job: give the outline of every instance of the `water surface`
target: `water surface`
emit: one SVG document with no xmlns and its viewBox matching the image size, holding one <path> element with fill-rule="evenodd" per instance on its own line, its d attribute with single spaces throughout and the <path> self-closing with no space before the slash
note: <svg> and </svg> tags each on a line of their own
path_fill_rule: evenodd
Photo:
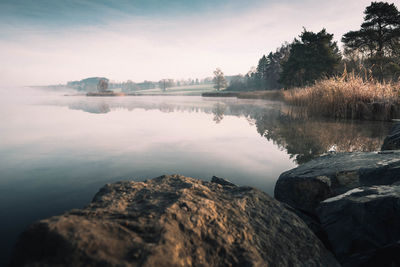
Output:
<svg viewBox="0 0 400 267">
<path fill-rule="evenodd" d="M 0 237 L 1 265 L 7 258 L 18 234 L 30 223 L 36 220 L 61 213 L 72 208 L 80 208 L 87 204 L 102 185 L 119 180 L 133 180 L 138 181 L 166 174 L 177 174 L 208 180 L 214 175 L 227 178 L 236 184 L 254 186 L 272 195 L 274 186 L 279 174 L 330 150 L 343 151 L 369 151 L 378 149 L 390 127 L 390 123 L 374 122 L 340 122 L 305 119 L 292 114 L 289 108 L 281 103 L 262 100 L 241 100 L 233 98 L 203 98 L 199 96 L 111 97 L 64 96 L 63 94 L 33 90 L 26 88 L 2 88 L 0 95 L 0 213 L 1 222 Z"/>
</svg>

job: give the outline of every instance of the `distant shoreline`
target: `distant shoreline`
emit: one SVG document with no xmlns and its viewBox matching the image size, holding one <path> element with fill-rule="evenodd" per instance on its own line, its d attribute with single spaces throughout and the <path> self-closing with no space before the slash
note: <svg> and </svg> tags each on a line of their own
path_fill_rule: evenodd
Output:
<svg viewBox="0 0 400 267">
<path fill-rule="evenodd" d="M 260 90 L 258 91 L 254 91 L 232 92 L 210 92 L 202 93 L 203 98 L 204 97 L 235 97 L 241 99 L 261 99 L 274 100 L 278 100 L 282 101 L 283 97 L 282 90 Z"/>
</svg>

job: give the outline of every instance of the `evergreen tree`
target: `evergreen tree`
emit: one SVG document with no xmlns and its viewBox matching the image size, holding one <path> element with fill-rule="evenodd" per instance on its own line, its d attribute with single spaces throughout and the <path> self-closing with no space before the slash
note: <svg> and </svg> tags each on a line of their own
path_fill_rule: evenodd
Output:
<svg viewBox="0 0 400 267">
<path fill-rule="evenodd" d="M 382 81 L 386 78 L 393 78 L 399 70 L 400 59 L 400 13 L 394 4 L 390 4 L 386 2 L 372 2 L 370 6 L 366 7 L 364 12 L 365 16 L 360 30 L 356 31 L 350 31 L 343 36 L 342 41 L 344 43 L 347 50 L 356 51 L 366 58 L 365 62 L 366 66 L 372 69 L 374 75 Z"/>
<path fill-rule="evenodd" d="M 290 52 L 290 44 L 286 43 L 277 49 L 275 53 L 271 53 L 267 56 L 268 64 L 266 68 L 266 72 L 265 76 L 266 82 L 266 90 L 282 89 L 282 84 L 278 82 L 282 71 L 282 66 L 284 62 L 286 62 L 289 56 Z"/>
<path fill-rule="evenodd" d="M 317 80 L 334 74 L 339 66 L 341 55 L 338 48 L 337 43 L 332 41 L 334 35 L 327 33 L 325 29 L 323 29 L 319 32 L 317 34 L 305 29 L 300 36 L 300 40 L 296 39 L 294 41 L 291 45 L 289 57 L 282 65 L 282 70 L 279 82 L 283 84 L 285 88 L 288 88 L 296 86 L 303 86 L 314 83 Z"/>
<path fill-rule="evenodd" d="M 260 88 L 260 89 L 264 90 L 266 89 L 267 79 L 267 70 L 269 62 L 265 55 L 263 55 L 263 57 L 259 60 L 257 68 L 256 77 L 256 87 Z"/>
<path fill-rule="evenodd" d="M 255 90 L 253 89 L 268 90 L 280 89 L 283 87 L 279 82 L 280 75 L 282 71 L 282 65 L 288 58 L 290 51 L 290 44 L 286 43 L 279 48 L 274 52 L 270 52 L 267 56 L 263 55 L 263 57 L 259 60 L 257 68 L 255 73 L 248 74 L 248 79 L 254 79 L 249 82 L 249 88 Z"/>
<path fill-rule="evenodd" d="M 248 72 L 245 76 L 245 81 L 246 79 L 245 85 L 246 83 L 246 89 L 254 90 L 258 88 L 258 84 L 259 84 L 257 80 L 258 78 L 256 77 L 258 77 L 256 68 L 253 66 Z"/>
</svg>

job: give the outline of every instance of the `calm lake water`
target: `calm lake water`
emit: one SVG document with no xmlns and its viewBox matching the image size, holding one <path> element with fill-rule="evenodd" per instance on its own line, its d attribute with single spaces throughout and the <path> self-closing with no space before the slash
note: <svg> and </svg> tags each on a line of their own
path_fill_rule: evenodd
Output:
<svg viewBox="0 0 400 267">
<path fill-rule="evenodd" d="M 199 96 L 132 97 L 90 98 L 83 96 L 65 96 L 61 93 L 47 92 L 24 88 L 3 88 L 0 92 L 0 216 L 1 220 L 0 235 L 0 265 L 4 264 L 19 233 L 29 224 L 36 220 L 59 214 L 73 208 L 80 208 L 86 205 L 103 184 L 121 180 L 133 180 L 138 181 L 166 174 L 179 174 L 208 180 L 214 175 L 226 178 L 237 184 L 254 186 L 272 195 L 276 180 L 281 173 L 330 150 L 343 151 L 369 151 L 378 149 L 392 124 L 379 122 L 342 122 L 302 119 L 281 103 L 262 100 L 241 100 L 233 98 L 203 98 Z"/>
</svg>

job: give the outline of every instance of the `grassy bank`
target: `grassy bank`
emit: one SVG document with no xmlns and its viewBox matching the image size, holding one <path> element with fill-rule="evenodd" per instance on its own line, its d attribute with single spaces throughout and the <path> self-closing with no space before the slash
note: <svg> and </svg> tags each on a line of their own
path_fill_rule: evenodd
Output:
<svg viewBox="0 0 400 267">
<path fill-rule="evenodd" d="M 266 91 L 257 91 L 235 92 L 224 91 L 218 92 L 212 92 L 202 93 L 203 98 L 204 97 L 235 97 L 243 99 L 258 99 L 279 100 L 283 100 L 283 95 L 281 90 L 268 90 Z"/>
<path fill-rule="evenodd" d="M 302 113 L 305 115 L 315 117 L 325 117 L 339 119 L 387 120 L 400 119 L 400 82 L 390 83 L 381 83 L 375 80 L 371 79 L 366 80 L 353 74 L 344 73 L 342 76 L 338 76 L 318 81 L 311 86 L 286 90 L 253 91 L 249 92 L 212 92 L 201 95 L 205 96 L 226 97 L 233 97 L 249 99 L 257 99 L 280 100 L 292 106 L 298 107 L 297 113 Z"/>
<path fill-rule="evenodd" d="M 238 94 L 240 93 L 234 92 L 227 92 L 223 91 L 225 92 L 207 92 L 200 94 L 204 97 L 238 97 Z"/>
<path fill-rule="evenodd" d="M 340 119 L 385 120 L 400 119 L 400 82 L 392 83 L 381 83 L 375 80 L 371 79 L 366 80 L 353 74 L 344 73 L 344 75 L 318 81 L 314 85 L 302 88 L 298 88 L 287 90 L 254 91 L 248 92 L 236 92 L 232 94 L 222 92 L 216 93 L 203 94 L 203 96 L 236 96 L 237 98 L 256 99 L 281 100 L 290 105 L 298 108 L 296 112 L 309 116 L 316 117 L 324 117 Z"/>
<path fill-rule="evenodd" d="M 318 116 L 338 118 L 364 119 L 371 120 L 391 120 L 399 117 L 400 113 L 400 96 L 399 98 L 400 83 L 380 83 L 371 79 L 366 81 L 359 77 L 349 73 L 344 75 L 316 82 L 315 85 L 303 88 L 298 88 L 282 92 L 284 101 L 289 104 L 300 107 L 309 116 Z"/>
</svg>

